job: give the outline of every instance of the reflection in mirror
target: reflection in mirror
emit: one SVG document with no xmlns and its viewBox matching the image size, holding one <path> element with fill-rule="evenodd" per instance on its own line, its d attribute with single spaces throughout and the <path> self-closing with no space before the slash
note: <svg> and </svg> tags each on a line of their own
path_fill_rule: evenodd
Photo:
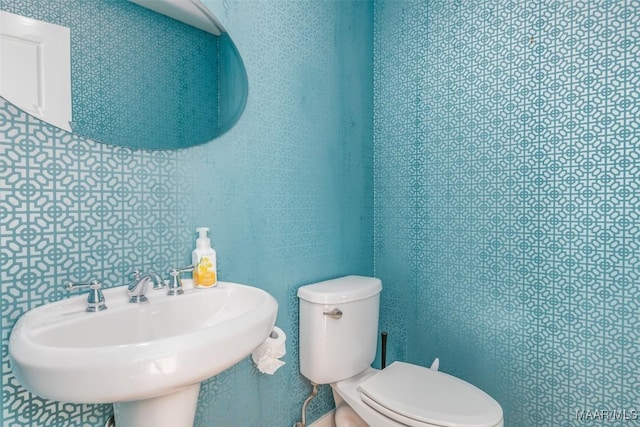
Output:
<svg viewBox="0 0 640 427">
<path fill-rule="evenodd" d="M 206 8 L 196 0 L 136 0 L 137 2 L 158 4 L 175 2 L 195 6 L 196 18 L 215 25 L 206 31 L 173 19 L 127 0 L 31 0 L 27 2 L 2 2 L 0 8 L 7 12 L 69 28 L 71 36 L 71 130 L 78 135 L 109 144 L 148 149 L 177 149 L 205 143 L 225 132 L 235 124 L 244 110 L 248 87 L 245 69 L 237 50 L 228 35 Z M 0 96 L 14 102 L 6 89 L 9 85 L 4 81 L 0 86 Z"/>
</svg>

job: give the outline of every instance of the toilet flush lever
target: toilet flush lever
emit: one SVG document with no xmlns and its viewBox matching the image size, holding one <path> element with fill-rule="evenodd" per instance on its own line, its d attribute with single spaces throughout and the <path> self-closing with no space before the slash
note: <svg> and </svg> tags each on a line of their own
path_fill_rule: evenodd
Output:
<svg viewBox="0 0 640 427">
<path fill-rule="evenodd" d="M 337 308 L 335 308 L 329 312 L 323 312 L 323 315 L 326 315 L 331 317 L 335 319 L 339 319 L 341 318 L 343 314 L 341 310 Z"/>
</svg>

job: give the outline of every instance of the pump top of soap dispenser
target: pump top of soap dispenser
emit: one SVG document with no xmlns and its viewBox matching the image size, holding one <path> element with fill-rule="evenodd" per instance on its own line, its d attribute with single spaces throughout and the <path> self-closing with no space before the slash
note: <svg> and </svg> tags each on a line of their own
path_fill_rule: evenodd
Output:
<svg viewBox="0 0 640 427">
<path fill-rule="evenodd" d="M 196 229 L 196 230 L 199 234 L 199 236 L 196 241 L 196 248 L 203 249 L 212 247 L 211 246 L 211 242 L 207 235 L 209 231 L 209 228 L 205 227 L 201 227 Z"/>
</svg>

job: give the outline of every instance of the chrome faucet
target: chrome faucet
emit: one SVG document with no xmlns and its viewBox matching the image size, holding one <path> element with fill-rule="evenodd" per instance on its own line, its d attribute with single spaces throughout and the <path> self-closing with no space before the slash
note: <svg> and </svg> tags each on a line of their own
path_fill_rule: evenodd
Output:
<svg viewBox="0 0 640 427">
<path fill-rule="evenodd" d="M 152 283 L 152 289 L 161 289 L 166 286 L 164 280 L 156 273 L 149 273 L 143 276 L 140 270 L 135 270 L 133 273 L 133 280 L 128 286 L 129 303 L 138 303 L 148 301 L 147 297 L 145 296 L 150 282 Z"/>
<path fill-rule="evenodd" d="M 194 267 L 193 265 L 190 265 L 186 267 L 177 268 L 170 270 L 171 279 L 169 283 L 169 289 L 166 295 L 173 296 L 180 295 L 184 294 L 182 282 L 180 275 L 180 273 L 193 271 Z"/>
<path fill-rule="evenodd" d="M 80 288 L 89 288 L 90 290 L 87 299 L 88 307 L 87 305 L 86 311 L 91 312 L 98 312 L 107 309 L 104 296 L 101 289 L 101 282 L 97 280 L 90 280 L 92 281 L 81 283 L 68 283 L 65 288 L 69 291 L 74 290 Z"/>
</svg>

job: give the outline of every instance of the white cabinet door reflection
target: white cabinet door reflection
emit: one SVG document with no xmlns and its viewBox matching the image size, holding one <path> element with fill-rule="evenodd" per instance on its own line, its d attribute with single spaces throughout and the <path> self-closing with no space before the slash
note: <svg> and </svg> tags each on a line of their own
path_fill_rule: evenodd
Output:
<svg viewBox="0 0 640 427">
<path fill-rule="evenodd" d="M 70 32 L 69 28 L 5 12 L 0 10 L 0 94 L 17 106 L 37 117 L 67 131 L 71 131 L 72 110 L 71 101 L 71 71 L 70 48 Z"/>
</svg>

